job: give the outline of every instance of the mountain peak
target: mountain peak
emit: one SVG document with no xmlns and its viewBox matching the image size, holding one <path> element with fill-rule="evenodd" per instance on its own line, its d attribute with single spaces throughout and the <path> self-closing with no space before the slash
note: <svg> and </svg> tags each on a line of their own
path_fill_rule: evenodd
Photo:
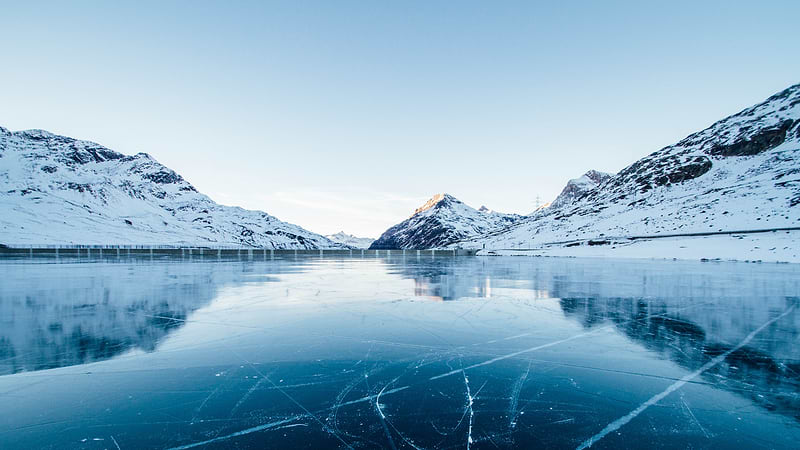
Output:
<svg viewBox="0 0 800 450">
<path fill-rule="evenodd" d="M 20 135 L 34 139 L 39 138 L 49 138 L 59 136 L 43 129 L 27 129 L 29 130 L 24 130 L 17 132 Z"/>
<path fill-rule="evenodd" d="M 419 249 L 436 248 L 505 228 L 521 219 L 520 215 L 499 213 L 484 207 L 479 211 L 465 204 L 451 195 L 442 193 L 434 196 L 421 207 L 417 209 L 411 217 L 387 230 L 376 240 L 370 245 L 370 249 Z"/>
<path fill-rule="evenodd" d="M 599 184 L 605 181 L 610 178 L 613 174 L 602 172 L 593 169 L 584 173 L 582 177 L 586 177 L 597 184 Z"/>
<path fill-rule="evenodd" d="M 430 198 L 425 204 L 415 210 L 413 215 L 418 214 L 433 208 L 439 208 L 454 203 L 461 203 L 460 201 L 451 195 L 446 193 L 439 193 Z"/>
<path fill-rule="evenodd" d="M 551 203 L 550 207 L 560 207 L 570 204 L 582 195 L 611 178 L 612 174 L 607 173 L 594 170 L 589 170 L 578 178 L 570 179 L 565 187 L 556 199 Z"/>
</svg>

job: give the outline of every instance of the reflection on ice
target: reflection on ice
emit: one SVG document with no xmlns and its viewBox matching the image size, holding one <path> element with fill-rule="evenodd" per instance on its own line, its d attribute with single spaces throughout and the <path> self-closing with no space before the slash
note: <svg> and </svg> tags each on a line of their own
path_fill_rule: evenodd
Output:
<svg viewBox="0 0 800 450">
<path fill-rule="evenodd" d="M 87 266 L 59 266 L 43 267 L 8 266 L 3 269 L 6 281 L 0 289 L 0 314 L 4 320 L 0 332 L 0 374 L 53 368 L 104 360 L 134 348 L 153 352 L 158 341 L 173 328 L 181 325 L 189 313 L 212 300 L 216 287 L 202 276 L 179 266 L 163 266 L 130 271 L 122 265 L 105 265 L 100 268 Z M 50 277 L 43 279 L 36 269 L 42 269 Z"/>
<path fill-rule="evenodd" d="M 113 443 L 122 447 L 189 448 L 212 447 L 293 448 L 300 442 L 313 447 L 393 448 L 642 447 L 656 442 L 667 447 L 750 447 L 793 448 L 800 437 L 799 391 L 800 270 L 791 265 L 770 265 L 514 258 L 404 258 L 400 257 L 209 262 L 103 262 L 79 264 L 2 264 L 0 352 L 0 397 L 14 400 L 0 405 L 0 448 L 28 447 L 107 448 Z"/>
<path fill-rule="evenodd" d="M 208 304 L 215 296 L 220 285 L 242 277 L 240 270 L 222 266 L 171 264 L 142 265 L 102 264 L 12 264 L 3 266 L 4 281 L 0 287 L 0 374 L 47 369 L 104 360 L 134 349 L 151 352 L 166 334 L 182 325 L 190 313 Z"/>
</svg>

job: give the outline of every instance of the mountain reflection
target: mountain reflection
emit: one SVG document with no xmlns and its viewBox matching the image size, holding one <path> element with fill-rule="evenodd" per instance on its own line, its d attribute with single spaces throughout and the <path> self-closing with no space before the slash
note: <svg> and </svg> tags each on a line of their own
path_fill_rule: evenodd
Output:
<svg viewBox="0 0 800 450">
<path fill-rule="evenodd" d="M 470 297 L 488 298 L 491 297 L 491 279 L 487 277 L 479 279 L 472 279 L 467 282 L 462 278 L 456 277 L 449 274 L 438 274 L 434 275 L 425 275 L 414 279 L 415 284 L 414 295 L 420 297 L 427 297 L 434 300 L 445 301 L 456 300 L 461 298 Z"/>
<path fill-rule="evenodd" d="M 443 259 L 421 267 L 397 265 L 396 269 L 405 277 L 413 279 L 415 295 L 450 300 L 479 297 L 532 296 L 558 299 L 563 313 L 586 328 L 611 324 L 630 340 L 691 372 L 699 369 L 711 359 L 732 349 L 758 327 L 794 304 L 800 305 L 796 273 L 791 270 L 783 277 L 770 273 L 781 269 L 763 267 L 763 273 L 742 278 L 741 266 L 675 262 L 661 263 L 609 261 L 602 264 L 583 260 L 548 260 L 540 264 L 506 259 L 489 265 L 479 259 L 465 263 Z M 759 406 L 800 420 L 800 320 L 800 313 L 796 310 L 760 333 L 747 345 L 728 356 L 725 361 L 702 373 L 702 381 L 750 399 Z"/>
<path fill-rule="evenodd" d="M 0 288 L 0 375 L 70 366 L 105 360 L 132 350 L 151 352 L 171 332 L 183 326 L 192 312 L 210 303 L 222 284 L 243 274 L 242 266 L 235 264 L 107 264 L 57 264 L 9 265 L 4 267 L 6 281 Z"/>
<path fill-rule="evenodd" d="M 752 309 L 740 310 L 715 311 L 714 304 L 710 309 L 682 310 L 671 305 L 668 300 L 648 301 L 629 299 L 564 298 L 559 301 L 566 316 L 576 319 L 588 328 L 597 324 L 610 322 L 628 338 L 691 372 L 699 369 L 713 358 L 731 350 L 749 334 L 760 323 L 751 321 Z M 752 340 L 749 344 L 730 354 L 725 360 L 702 373 L 702 380 L 715 386 L 749 398 L 756 405 L 800 420 L 800 362 L 800 350 L 793 344 L 797 335 L 796 321 L 799 316 L 790 314 L 764 333 L 764 338 Z M 716 332 L 714 325 L 719 326 L 726 316 L 730 317 L 723 334 Z M 798 303 L 800 299 L 785 296 L 783 308 Z M 777 309 L 765 306 L 765 311 Z M 787 391 L 796 395 L 786 395 Z"/>
<path fill-rule="evenodd" d="M 414 282 L 414 295 L 440 301 L 448 301 L 471 297 L 487 298 L 492 296 L 492 276 L 497 269 L 493 269 L 492 274 L 478 269 L 484 264 L 476 265 L 476 261 L 472 260 L 466 265 L 461 261 L 450 258 L 431 258 L 423 259 L 421 263 L 416 259 L 410 258 L 406 261 L 385 261 L 390 273 L 397 274 Z"/>
</svg>

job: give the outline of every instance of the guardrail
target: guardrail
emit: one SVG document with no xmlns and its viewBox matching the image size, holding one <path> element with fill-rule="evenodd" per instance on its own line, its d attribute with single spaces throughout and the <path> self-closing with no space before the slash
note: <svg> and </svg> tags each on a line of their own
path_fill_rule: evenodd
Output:
<svg viewBox="0 0 800 450">
<path fill-rule="evenodd" d="M 25 249 L 33 248 L 48 249 L 118 249 L 170 249 L 192 248 L 197 249 L 228 249 L 232 250 L 245 249 L 261 249 L 258 247 L 254 247 L 237 244 L 215 244 L 211 246 L 180 244 L 176 245 L 158 244 L 140 244 L 136 245 L 130 244 L 35 244 L 26 244 L 2 243 L 0 248 Z"/>
<path fill-rule="evenodd" d="M 140 257 L 223 258 L 232 258 L 254 260 L 293 257 L 391 257 L 395 256 L 406 257 L 441 257 L 474 256 L 478 250 L 448 249 L 416 250 L 377 250 L 355 249 L 270 249 L 246 247 L 182 247 L 160 246 L 103 246 L 85 245 L 63 246 L 17 246 L 1 245 L 0 250 L 0 257 L 52 257 L 105 258 Z"/>
</svg>

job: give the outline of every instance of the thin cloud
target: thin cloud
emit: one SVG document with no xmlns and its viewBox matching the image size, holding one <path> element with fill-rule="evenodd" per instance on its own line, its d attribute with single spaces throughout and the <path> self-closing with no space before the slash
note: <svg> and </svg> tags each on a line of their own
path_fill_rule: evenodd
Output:
<svg viewBox="0 0 800 450">
<path fill-rule="evenodd" d="M 391 226 L 409 217 L 415 209 L 426 200 L 426 196 L 416 196 L 402 195 L 359 188 L 339 189 L 335 190 L 306 188 L 298 190 L 282 190 L 252 198 L 247 203 L 252 206 L 257 206 L 282 219 L 295 223 L 314 231 L 326 234 L 341 231 L 367 237 L 376 237 Z"/>
</svg>

